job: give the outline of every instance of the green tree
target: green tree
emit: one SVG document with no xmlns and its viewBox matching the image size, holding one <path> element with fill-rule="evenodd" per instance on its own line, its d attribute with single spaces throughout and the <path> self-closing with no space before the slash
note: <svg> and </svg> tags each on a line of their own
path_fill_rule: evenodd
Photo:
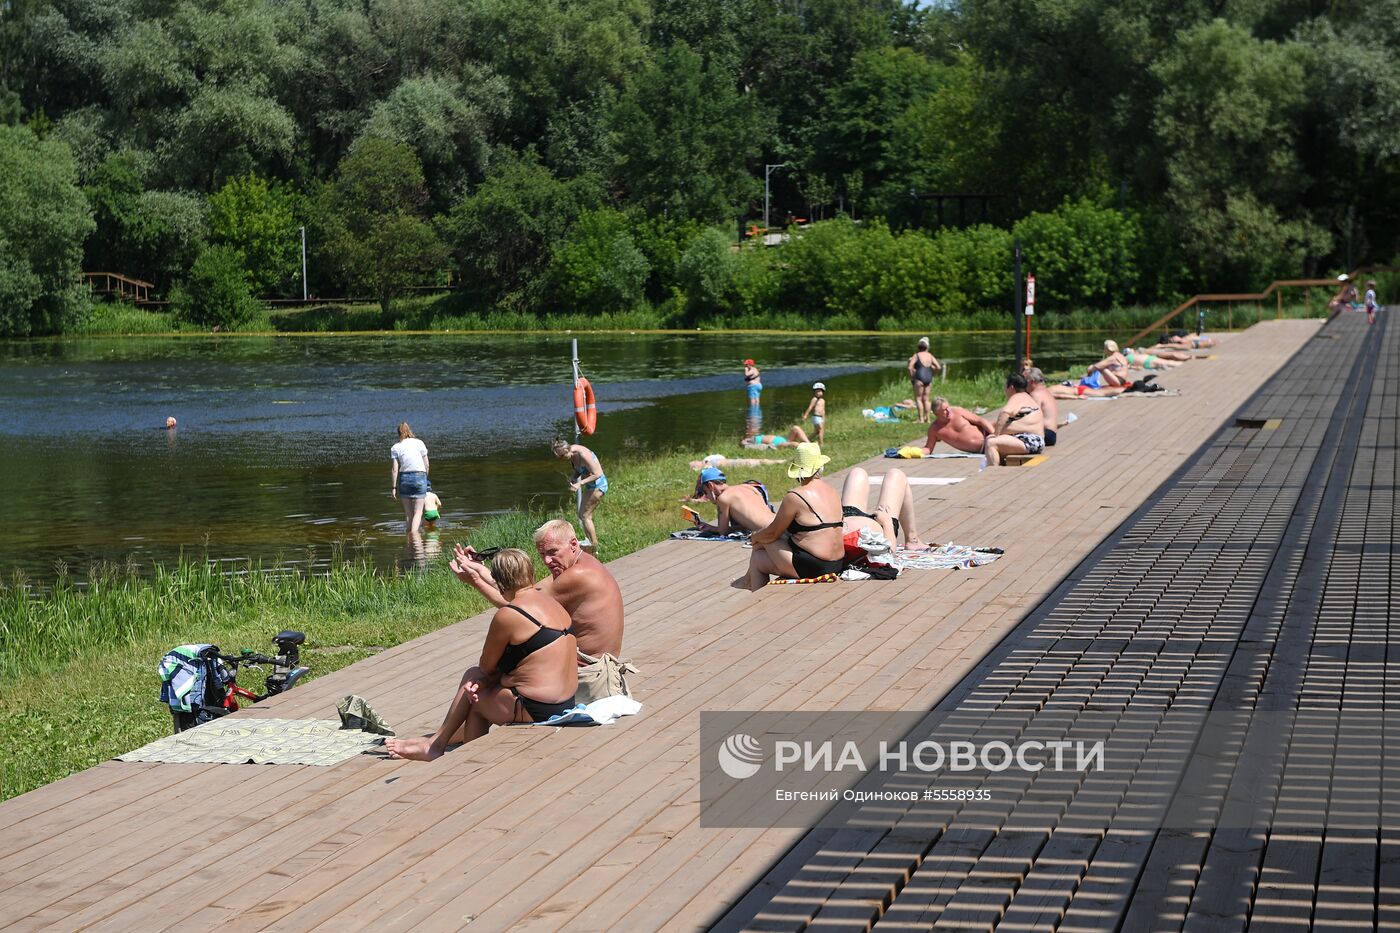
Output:
<svg viewBox="0 0 1400 933">
<path fill-rule="evenodd" d="M 503 151 L 494 159 L 486 179 L 454 205 L 443 225 L 466 292 L 481 303 L 517 310 L 526 309 L 545 297 L 546 274 L 553 252 L 583 210 L 603 203 L 599 182 L 590 175 L 563 181 L 541 163 L 532 150 L 520 155 Z"/>
<path fill-rule="evenodd" d="M 733 77 L 713 62 L 707 63 L 689 47 L 678 43 L 659 55 L 654 64 L 641 74 L 622 96 L 613 115 L 618 163 L 613 174 L 619 185 L 626 188 L 632 200 L 650 213 L 668 212 L 706 222 L 724 222 L 737 217 L 759 190 L 751 168 L 760 151 L 757 142 L 763 131 L 762 115 L 751 98 L 736 91 Z"/>
<path fill-rule="evenodd" d="M 249 274 L 251 286 L 257 295 L 270 295 L 299 271 L 299 244 L 294 197 L 282 186 L 255 175 L 246 175 L 231 179 L 218 191 L 209 197 L 210 228 L 213 239 L 240 251 Z"/>
<path fill-rule="evenodd" d="M 408 286 L 432 280 L 446 265 L 447 252 L 423 213 L 428 197 L 421 166 L 412 150 L 404 144 L 371 138 L 360 139 L 340 165 L 334 182 L 325 189 L 325 242 L 318 247 L 324 262 L 336 265 L 345 281 L 374 295 L 387 315 L 394 299 Z"/>
<path fill-rule="evenodd" d="M 178 317 L 191 323 L 223 329 L 235 328 L 255 319 L 262 307 L 251 293 L 251 280 L 242 251 L 227 245 L 217 244 L 208 247 L 198 256 L 185 280 L 172 290 L 171 306 Z"/>
<path fill-rule="evenodd" d="M 732 238 L 715 229 L 702 231 L 689 242 L 678 262 L 677 277 L 686 297 L 686 312 L 691 319 L 721 314 L 734 305 L 738 262 Z"/>
<path fill-rule="evenodd" d="M 1025 269 L 1037 277 L 1037 294 L 1047 300 L 1041 304 L 1068 309 L 1085 304 L 1106 305 L 1113 301 L 1122 302 L 1135 295 L 1138 279 L 1138 258 L 1142 242 L 1142 229 L 1136 218 L 1086 199 L 1074 202 L 1067 201 L 1052 212 L 1034 213 L 1017 223 L 1013 232 L 1023 243 Z"/>
<path fill-rule="evenodd" d="M 143 184 L 147 161 L 126 150 L 109 156 L 91 171 L 83 190 L 92 208 L 97 233 L 88 240 L 85 258 L 86 270 L 115 272 L 150 281 L 162 289 L 184 275 L 206 242 L 208 222 L 204 199 L 186 192 L 147 190 Z"/>
<path fill-rule="evenodd" d="M 1296 274 L 1308 259 L 1330 251 L 1330 237 L 1299 207 L 1309 182 L 1299 157 L 1298 144 L 1312 53 L 1299 43 L 1258 40 L 1242 27 L 1217 19 L 1184 32 L 1171 52 L 1152 68 L 1164 88 L 1157 102 L 1154 127 L 1164 158 L 1168 183 L 1167 194 L 1182 247 L 1203 282 L 1219 283 L 1213 287 L 1256 287 L 1279 275 Z"/>
<path fill-rule="evenodd" d="M 0 126 L 0 335 L 21 336 L 38 333 L 58 333 L 76 320 L 87 306 L 86 295 L 79 278 L 83 239 L 94 230 L 90 207 L 77 186 L 72 158 L 61 142 L 38 139 L 28 128 Z"/>
<path fill-rule="evenodd" d="M 630 219 L 619 210 L 601 209 L 583 212 L 555 254 L 550 268 L 557 299 L 565 310 L 594 314 L 631 309 L 640 303 L 649 271 L 646 258 L 633 240 Z"/>
</svg>

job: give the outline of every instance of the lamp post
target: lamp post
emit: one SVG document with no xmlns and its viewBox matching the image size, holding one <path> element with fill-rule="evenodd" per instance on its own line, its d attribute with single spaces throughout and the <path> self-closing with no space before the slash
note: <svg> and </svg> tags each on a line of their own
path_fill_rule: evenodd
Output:
<svg viewBox="0 0 1400 933">
<path fill-rule="evenodd" d="M 299 227 L 301 244 L 302 271 L 303 287 L 303 302 L 308 301 L 307 263 L 306 254 L 306 235 L 305 226 Z"/>
<path fill-rule="evenodd" d="M 764 212 L 763 216 L 765 233 L 769 225 L 770 189 L 770 177 L 773 171 L 785 167 L 788 163 L 779 163 L 775 164 L 765 164 L 765 177 Z"/>
</svg>

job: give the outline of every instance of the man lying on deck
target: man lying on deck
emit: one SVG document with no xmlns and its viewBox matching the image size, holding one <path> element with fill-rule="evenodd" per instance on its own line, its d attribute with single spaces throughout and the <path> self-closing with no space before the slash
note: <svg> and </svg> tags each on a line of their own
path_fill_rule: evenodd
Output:
<svg viewBox="0 0 1400 933">
<path fill-rule="evenodd" d="M 1045 442 L 1044 433 L 1045 419 L 1039 404 L 1027 391 L 1027 381 L 1022 374 L 1015 372 L 1008 374 L 1005 385 L 1006 403 L 996 421 L 994 433 L 986 438 L 985 452 L 989 466 L 1000 466 L 1003 456 L 1014 454 L 1038 454 L 1044 450 Z"/>
<path fill-rule="evenodd" d="M 701 471 L 700 478 L 703 496 L 716 504 L 717 520 L 714 524 L 698 520 L 694 525 L 700 531 L 726 535 L 735 530 L 753 532 L 766 526 L 772 521 L 774 513 L 759 487 L 748 483 L 742 483 L 736 486 L 728 486 L 724 472 L 712 467 Z"/>
<path fill-rule="evenodd" d="M 536 548 L 552 577 L 537 583 L 534 588 L 558 601 L 568 613 L 580 653 L 596 657 L 604 655 L 621 656 L 623 637 L 623 601 L 619 586 L 610 571 L 595 556 L 582 551 L 572 524 L 563 520 L 553 520 L 542 525 L 533 535 Z M 500 591 L 490 569 L 473 549 L 457 545 L 451 566 L 459 579 L 477 589 L 495 606 L 506 606 L 509 601 Z"/>
<path fill-rule="evenodd" d="M 964 408 L 951 405 L 946 398 L 938 397 L 933 400 L 932 409 L 933 419 L 923 446 L 924 453 L 932 453 L 940 440 L 957 450 L 966 453 L 978 453 L 982 451 L 987 436 L 993 432 L 994 426 L 990 421 Z"/>
<path fill-rule="evenodd" d="M 1198 349 L 1214 347 L 1216 343 L 1215 339 L 1205 335 L 1190 334 L 1184 331 L 1175 331 L 1165 336 L 1160 343 L 1193 349 Z"/>
<path fill-rule="evenodd" d="M 390 737 L 384 744 L 393 758 L 432 760 L 442 755 L 450 742 L 468 742 L 486 735 L 492 725 L 542 721 L 574 707 L 578 680 L 577 645 L 571 630 L 568 611 L 533 583 L 533 562 L 522 550 L 506 549 L 494 556 L 495 573 L 500 589 L 492 588 L 502 600 L 489 625 L 478 664 L 465 672 L 440 728 L 433 735 L 410 738 Z"/>
</svg>

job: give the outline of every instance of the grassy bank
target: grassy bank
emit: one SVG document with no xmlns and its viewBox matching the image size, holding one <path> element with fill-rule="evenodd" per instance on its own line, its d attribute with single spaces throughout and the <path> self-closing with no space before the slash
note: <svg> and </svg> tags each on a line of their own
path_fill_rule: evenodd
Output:
<svg viewBox="0 0 1400 933">
<path fill-rule="evenodd" d="M 429 331 L 476 332 L 645 331 L 667 330 L 809 332 L 848 329 L 839 315 L 796 313 L 752 315 L 685 321 L 660 309 L 648 308 L 597 315 L 463 310 L 456 295 L 435 295 L 401 299 L 387 315 L 375 304 L 329 304 L 269 311 L 233 332 L 241 334 Z M 1055 331 L 1095 330 L 1134 331 L 1150 325 L 1173 307 L 1152 305 L 1103 309 L 1078 309 L 1037 314 L 1034 328 Z M 171 312 L 139 310 L 125 304 L 98 304 L 90 318 L 74 333 L 85 335 L 129 335 L 209 332 L 178 321 Z M 979 331 L 1010 331 L 1013 321 L 1005 310 L 980 310 L 923 319 L 886 319 L 883 333 L 937 333 Z M 1241 329 L 1278 314 L 1274 303 L 1211 306 L 1206 321 L 1207 330 Z M 1283 316 L 1293 318 L 1317 316 L 1325 312 L 1325 297 L 1316 293 L 1310 306 L 1300 300 L 1284 304 Z M 1194 312 L 1189 312 L 1174 326 L 1194 330 Z"/>
<path fill-rule="evenodd" d="M 403 575 L 374 571 L 353 548 L 338 549 L 329 576 L 306 576 L 281 567 L 246 568 L 251 572 L 228 575 L 214 572 L 196 558 L 170 569 L 101 566 L 86 569 L 78 580 L 63 575 L 50 590 L 40 592 L 21 576 L 0 585 L 0 742 L 7 751 L 0 759 L 0 792 L 7 798 L 95 764 L 170 732 L 170 716 L 157 702 L 156 662 L 171 645 L 214 641 L 226 650 L 270 648 L 269 638 L 281 628 L 299 628 L 309 635 L 304 660 L 317 677 L 485 609 L 485 601 L 447 572 L 445 555 L 464 532 L 442 534 L 445 554 L 426 572 Z M 690 449 L 605 464 L 613 487 L 598 515 L 602 559 L 610 560 L 650 545 L 680 526 L 678 499 L 692 490 L 695 475 L 688 462 L 711 452 L 750 457 L 732 437 L 716 438 Z M 908 383 L 896 379 L 868 400 L 833 399 L 825 448 L 836 470 L 921 433 L 919 426 L 867 423 L 859 409 L 896 401 L 908 395 Z M 537 512 L 500 515 L 469 535 L 478 544 L 528 546 L 532 529 L 553 515 Z M 938 389 L 956 403 L 971 407 L 996 405 L 1002 395 L 994 375 L 974 380 L 950 380 Z M 742 470 L 741 477 L 762 479 L 776 492 L 792 486 L 781 465 Z M 245 685 L 259 686 L 255 672 Z"/>
</svg>

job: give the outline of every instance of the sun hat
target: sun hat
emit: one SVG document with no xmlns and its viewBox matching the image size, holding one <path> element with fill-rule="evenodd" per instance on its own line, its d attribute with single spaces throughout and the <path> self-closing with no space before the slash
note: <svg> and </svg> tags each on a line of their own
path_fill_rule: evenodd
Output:
<svg viewBox="0 0 1400 933">
<path fill-rule="evenodd" d="M 921 337 L 916 344 L 919 346 L 925 348 L 929 347 L 930 342 L 928 337 Z"/>
<path fill-rule="evenodd" d="M 827 464 L 831 458 L 821 453 L 819 445 L 812 442 L 805 442 L 797 445 L 793 453 L 792 461 L 788 467 L 787 474 L 789 478 L 805 478 L 813 476 Z"/>
<path fill-rule="evenodd" d="M 823 382 L 818 381 L 813 384 L 812 387 L 813 390 L 825 390 L 825 386 Z"/>
<path fill-rule="evenodd" d="M 725 474 L 717 468 L 713 467 L 708 467 L 699 472 L 699 483 L 702 487 L 705 483 L 712 482 L 725 482 L 726 478 Z"/>
</svg>

